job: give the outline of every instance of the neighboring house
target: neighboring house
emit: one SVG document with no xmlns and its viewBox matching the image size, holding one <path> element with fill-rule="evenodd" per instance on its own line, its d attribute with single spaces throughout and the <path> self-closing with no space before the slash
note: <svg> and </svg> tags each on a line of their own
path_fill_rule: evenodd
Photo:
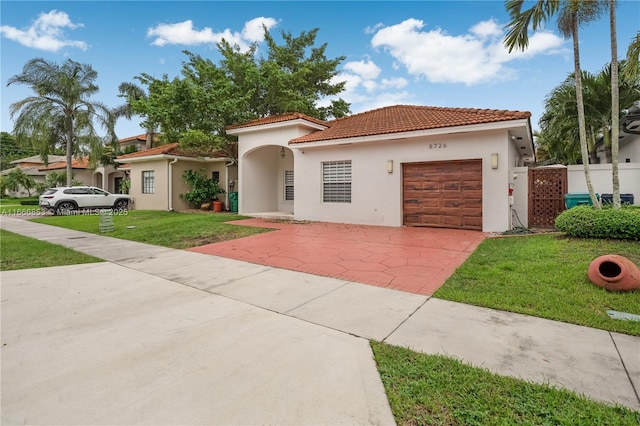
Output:
<svg viewBox="0 0 640 426">
<path fill-rule="evenodd" d="M 32 156 L 30 157 L 24 158 L 12 161 L 11 164 L 17 166 L 10 169 L 1 170 L 0 174 L 6 176 L 13 170 L 20 167 L 24 173 L 33 178 L 35 183 L 38 184 L 44 183 L 46 178 L 47 172 L 38 170 L 42 167 L 46 165 L 40 156 Z M 24 188 L 20 188 L 16 191 L 7 191 L 8 195 L 14 197 L 24 197 L 28 196 L 28 192 Z M 52 163 L 65 160 L 65 156 L 49 155 L 47 159 L 48 163 Z"/>
<path fill-rule="evenodd" d="M 92 170 L 89 166 L 89 159 L 86 157 L 72 160 L 72 171 L 73 179 L 80 182 L 85 185 L 94 186 L 105 190 L 109 192 L 116 193 L 120 192 L 119 187 L 119 183 L 125 176 L 124 171 L 117 169 L 110 165 L 100 165 L 96 168 Z M 42 172 L 52 172 L 50 171 L 62 172 L 66 172 L 66 160 L 63 156 L 63 160 L 38 168 Z"/>
<path fill-rule="evenodd" d="M 134 198 L 135 208 L 139 210 L 173 210 L 182 211 L 192 207 L 180 195 L 190 191 L 182 176 L 185 171 L 190 169 L 195 170 L 204 169 L 207 176 L 217 179 L 220 185 L 226 192 L 222 201 L 229 207 L 228 192 L 233 191 L 237 177 L 237 165 L 222 152 L 215 153 L 210 157 L 197 157 L 180 151 L 177 142 L 141 151 L 123 155 L 117 157 L 116 162 L 123 164 L 120 169 L 129 171 L 129 175 L 131 182 L 129 194 Z"/>
<path fill-rule="evenodd" d="M 382 108 L 326 122 L 298 113 L 293 113 L 263 118 L 227 128 L 227 133 L 238 137 L 239 185 L 239 213 L 254 216 L 277 216 L 305 220 L 393 226 L 427 226 L 472 229 L 488 232 L 501 232 L 512 228 L 510 188 L 513 184 L 515 167 L 533 164 L 535 159 L 529 112 L 399 105 Z M 527 197 L 524 193 L 513 197 Z"/>
<path fill-rule="evenodd" d="M 619 135 L 619 163 L 640 163 L 640 107 L 635 106 L 630 109 L 628 114 L 621 120 L 621 127 Z M 610 163 L 611 161 L 607 158 L 604 144 L 600 141 L 597 147 L 597 155 L 599 163 Z"/>
<path fill-rule="evenodd" d="M 146 134 L 143 134 L 135 136 L 119 139 L 120 151 L 125 151 L 129 149 L 135 149 L 135 151 L 142 151 L 146 149 Z M 157 135 L 154 135 L 154 142 L 158 141 Z M 133 146 L 135 148 L 129 148 Z"/>
</svg>

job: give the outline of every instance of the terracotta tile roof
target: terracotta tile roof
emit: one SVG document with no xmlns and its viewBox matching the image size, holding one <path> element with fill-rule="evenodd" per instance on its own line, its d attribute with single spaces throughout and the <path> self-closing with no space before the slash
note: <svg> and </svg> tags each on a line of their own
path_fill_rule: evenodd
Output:
<svg viewBox="0 0 640 426">
<path fill-rule="evenodd" d="M 290 144 L 299 143 L 388 134 L 403 132 L 425 130 L 523 119 L 527 119 L 531 116 L 531 112 L 483 109 L 435 107 L 403 105 L 397 105 L 382 108 L 341 118 L 327 123 L 328 129 L 315 132 L 305 136 L 291 140 Z"/>
<path fill-rule="evenodd" d="M 145 141 L 146 143 L 146 134 L 140 134 L 142 135 L 133 136 L 125 138 L 120 138 L 119 141 L 121 143 L 129 142 L 134 141 Z"/>
<path fill-rule="evenodd" d="M 89 157 L 85 157 L 80 159 L 73 159 L 71 165 L 73 169 L 89 169 Z M 66 161 L 61 161 L 53 163 L 46 167 L 39 168 L 40 171 L 57 170 L 66 169 Z"/>
<path fill-rule="evenodd" d="M 159 146 L 148 149 L 135 152 L 118 156 L 117 159 L 124 159 L 141 157 L 159 155 L 179 155 L 178 143 L 172 143 L 168 144 Z"/>
<path fill-rule="evenodd" d="M 188 157 L 199 157 L 197 155 L 180 150 L 178 143 L 171 143 L 131 153 L 118 156 L 117 160 L 138 158 L 161 155 L 168 155 Z M 223 151 L 216 151 L 208 154 L 209 158 L 225 158 L 229 156 Z"/>
<path fill-rule="evenodd" d="M 43 160 L 42 160 L 40 155 L 36 155 L 30 157 L 14 160 L 9 164 L 31 163 L 36 164 L 44 164 Z M 52 163 L 60 161 L 64 161 L 66 157 L 63 155 L 48 155 L 48 163 Z"/>
<path fill-rule="evenodd" d="M 328 126 L 328 123 L 322 120 L 300 113 L 287 113 L 278 115 L 265 117 L 256 119 L 242 124 L 238 124 L 227 126 L 227 129 L 233 129 L 251 127 L 267 124 L 271 124 L 281 122 L 291 121 L 301 119 L 317 124 L 324 126 Z"/>
</svg>

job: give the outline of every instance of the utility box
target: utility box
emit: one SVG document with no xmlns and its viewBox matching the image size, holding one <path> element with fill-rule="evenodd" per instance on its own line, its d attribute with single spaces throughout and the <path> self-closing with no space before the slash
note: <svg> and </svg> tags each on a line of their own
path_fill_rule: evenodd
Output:
<svg viewBox="0 0 640 426">
<path fill-rule="evenodd" d="M 567 209 L 575 207 L 579 205 L 592 205 L 590 194 L 587 192 L 582 193 L 571 193 L 565 194 L 565 205 Z M 600 195 L 596 193 L 596 198 L 600 201 Z"/>
</svg>

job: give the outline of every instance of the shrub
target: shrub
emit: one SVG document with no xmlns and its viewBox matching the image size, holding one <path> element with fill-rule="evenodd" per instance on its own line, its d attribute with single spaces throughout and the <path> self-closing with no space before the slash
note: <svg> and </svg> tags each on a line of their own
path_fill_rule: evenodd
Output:
<svg viewBox="0 0 640 426">
<path fill-rule="evenodd" d="M 39 200 L 35 199 L 37 200 L 22 200 L 20 201 L 20 205 L 37 205 L 39 204 Z"/>
<path fill-rule="evenodd" d="M 215 200 L 217 200 L 217 195 L 225 192 L 215 180 L 206 176 L 204 169 L 196 171 L 192 170 L 187 170 L 183 173 L 183 177 L 186 183 L 191 187 L 191 191 L 185 194 L 180 194 L 180 197 L 182 197 L 192 204 L 197 208 L 204 203 L 210 203 Z"/>
<path fill-rule="evenodd" d="M 634 206 L 624 207 L 620 209 L 614 209 L 610 207 L 605 207 L 601 209 L 596 209 L 591 206 L 577 206 L 563 212 L 556 218 L 555 225 L 557 229 L 574 237 L 587 238 L 640 240 L 640 210 Z"/>
</svg>

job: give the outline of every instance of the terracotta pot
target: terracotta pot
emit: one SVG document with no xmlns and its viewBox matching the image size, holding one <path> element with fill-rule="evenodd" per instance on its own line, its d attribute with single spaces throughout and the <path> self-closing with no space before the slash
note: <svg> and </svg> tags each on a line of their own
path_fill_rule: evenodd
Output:
<svg viewBox="0 0 640 426">
<path fill-rule="evenodd" d="M 606 255 L 595 258 L 591 263 L 588 270 L 589 279 L 596 285 L 610 291 L 631 291 L 640 288 L 640 269 L 635 264 L 625 257 L 617 255 Z"/>
<path fill-rule="evenodd" d="M 223 208 L 223 202 L 219 201 L 213 201 L 213 211 L 216 212 L 221 212 Z"/>
</svg>

